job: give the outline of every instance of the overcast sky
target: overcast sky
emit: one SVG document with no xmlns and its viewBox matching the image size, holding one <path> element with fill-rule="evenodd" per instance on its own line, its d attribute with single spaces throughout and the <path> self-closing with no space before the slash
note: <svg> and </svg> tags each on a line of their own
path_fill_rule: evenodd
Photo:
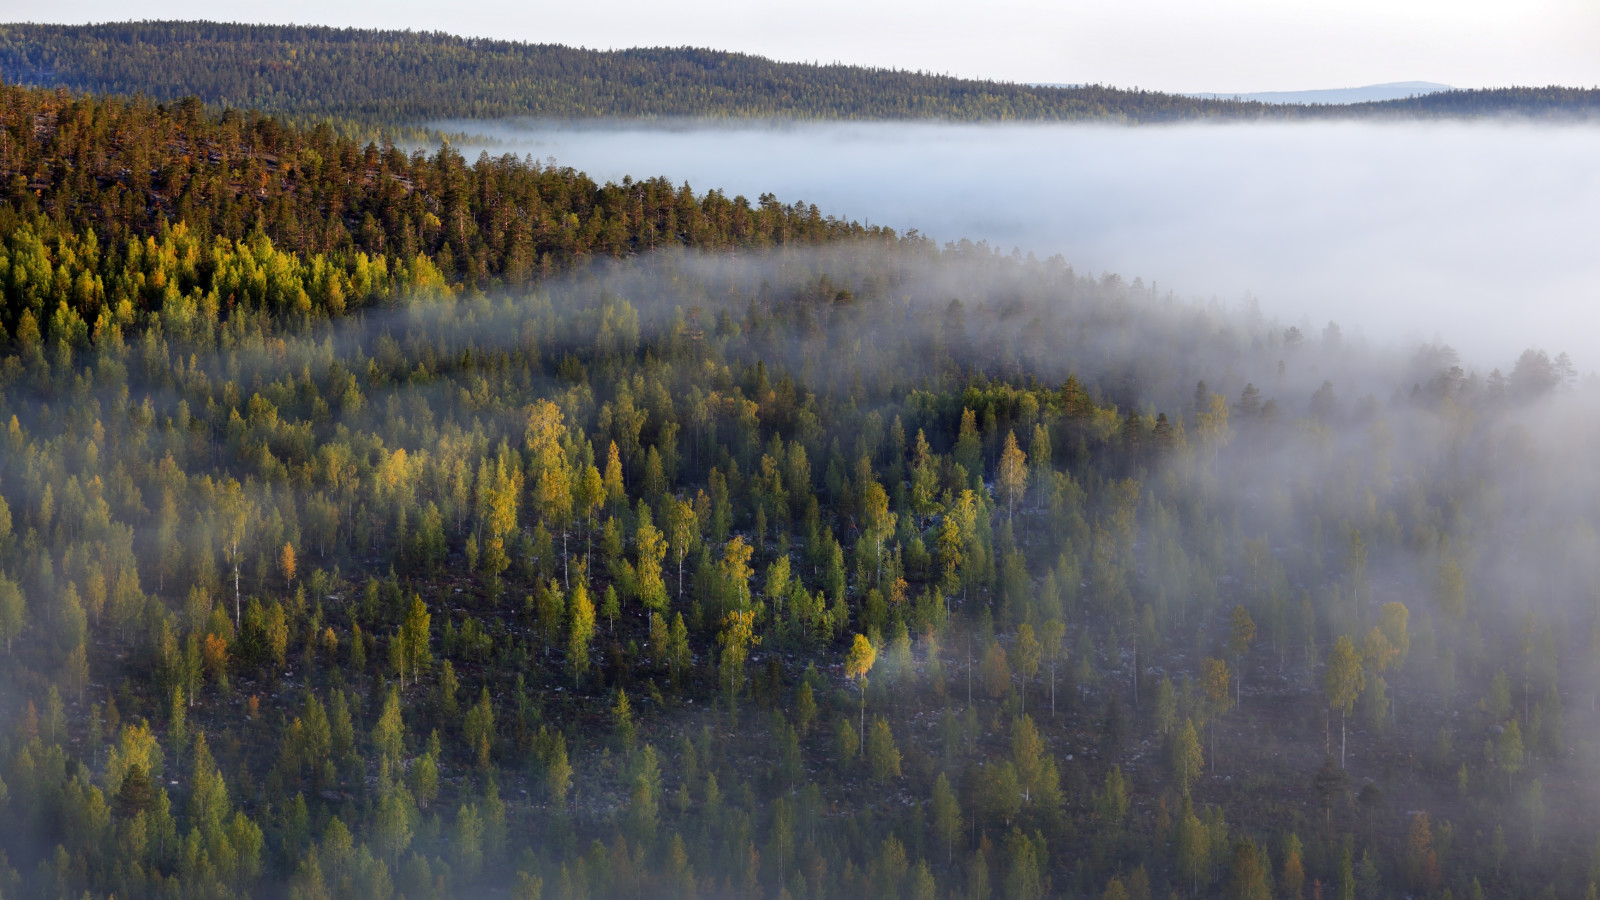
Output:
<svg viewBox="0 0 1600 900">
<path fill-rule="evenodd" d="M 585 0 L 274 0 L 270 3 L 192 0 L 0 0 L 4 21 L 84 22 L 146 18 L 180 18 L 443 30 L 465 35 L 610 48 L 631 46 L 694 45 L 750 52 L 785 60 L 836 61 L 1030 82 L 1093 82 L 1163 90 L 1236 92 L 1341 87 L 1421 79 L 1465 87 L 1534 84 L 1600 85 L 1600 0 L 987 0 L 981 3 L 952 0 Z"/>
</svg>

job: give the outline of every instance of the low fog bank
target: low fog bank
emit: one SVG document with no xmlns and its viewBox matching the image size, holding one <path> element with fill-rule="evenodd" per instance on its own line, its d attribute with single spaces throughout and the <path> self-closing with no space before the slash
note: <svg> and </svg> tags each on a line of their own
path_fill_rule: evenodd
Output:
<svg viewBox="0 0 1600 900">
<path fill-rule="evenodd" d="M 1396 350 L 1328 328 L 1308 332 L 1246 304 L 1185 301 L 1149 283 L 1087 275 L 1059 261 L 869 238 L 820 247 L 732 254 L 668 251 L 595 263 L 525 291 L 444 295 L 425 290 L 394 305 L 210 348 L 141 340 L 131 391 L 78 378 L 74 409 L 128 409 L 113 418 L 108 447 L 146 456 L 151 470 L 166 446 L 193 468 L 194 493 L 211 493 L 211 473 L 244 472 L 243 499 L 220 506 L 261 511 L 247 539 L 281 547 L 285 518 L 304 519 L 299 541 L 307 569 L 354 549 L 352 578 L 398 564 L 410 580 L 422 542 L 406 530 L 432 514 L 443 574 L 419 579 L 440 621 L 494 620 L 493 607 L 475 605 L 469 571 L 446 553 L 445 523 L 472 521 L 510 484 L 506 460 L 536 439 L 530 405 L 551 399 L 576 429 L 570 451 L 593 466 L 595 443 L 631 434 L 648 486 L 664 446 L 687 472 L 718 462 L 748 472 L 735 501 L 775 495 L 776 454 L 799 460 L 803 495 L 827 499 L 841 533 L 856 535 L 858 593 L 869 577 L 868 544 L 851 521 L 848 459 L 874 488 L 885 472 L 903 523 L 889 534 L 931 566 L 924 541 L 946 532 L 918 522 L 907 454 L 925 429 L 949 465 L 917 461 L 934 485 L 956 481 L 936 516 L 957 522 L 956 490 L 995 491 L 1006 434 L 1047 460 L 1018 512 L 992 507 L 996 542 L 1021 584 L 996 588 L 1021 604 L 1069 579 L 1073 641 L 1072 719 L 1099 730 L 1090 704 L 1169 676 L 1195 697 L 1191 676 L 1204 670 L 1231 608 L 1261 623 L 1254 661 L 1240 668 L 1235 693 L 1251 710 L 1209 731 L 1221 775 L 1207 784 L 1244 830 L 1269 791 L 1299 797 L 1338 723 L 1343 764 L 1343 718 L 1320 697 L 1321 659 L 1339 637 L 1387 654 L 1379 625 L 1400 602 L 1405 649 L 1393 693 L 1375 669 L 1350 736 L 1356 772 L 1381 777 L 1392 808 L 1447 810 L 1481 844 L 1480 823 L 1546 819 L 1543 783 L 1528 788 L 1539 799 L 1533 815 L 1476 745 L 1513 716 L 1513 698 L 1547 704 L 1526 716 L 1540 745 L 1574 757 L 1572 768 L 1545 759 L 1553 824 L 1584 816 L 1578 842 L 1587 849 L 1592 831 L 1600 483 L 1589 458 L 1600 434 L 1600 382 L 1577 380 L 1547 357 L 1495 359 L 1507 377 L 1470 372 L 1437 343 Z M 608 829 L 622 805 L 602 741 L 573 742 L 573 826 L 584 836 Z M 542 657 L 522 656 L 539 699 L 538 716 L 596 733 L 604 692 L 570 690 L 552 663 L 547 632 Z M 82 416 L 53 413 L 48 394 L 11 395 L 40 445 L 71 450 L 72 465 L 87 474 L 100 457 Z M 509 501 L 518 587 L 566 570 L 546 525 Z M 719 716 L 637 691 L 641 721 L 663 748 Z M 502 771 L 515 820 L 539 823 L 549 814 L 518 785 L 538 787 L 544 762 Z M 212 595 L 227 603 L 226 567 L 219 569 L 215 525 L 202 519 L 188 532 Z M 23 463 L 37 451 L 0 455 L 21 521 L 46 505 Z M 950 592 L 956 616 L 975 624 L 1010 618 L 1005 602 Z M 118 526 L 156 572 L 168 544 L 157 523 Z M 829 644 L 789 653 L 841 684 Z M 1487 801 L 1466 805 L 1467 788 L 1441 790 L 1459 757 Z M 325 595 L 331 622 L 378 604 L 378 581 L 360 603 Z M 181 614 L 190 622 L 228 618 L 209 598 Z M 286 725 L 294 714 L 283 688 L 267 707 Z M 1219 794 L 1243 770 L 1257 779 L 1243 794 Z M 1135 750 L 1125 758 L 1141 778 L 1161 777 Z M 1063 739 L 1079 755 L 1072 772 L 1106 761 Z M 111 664 L 122 674 L 155 654 L 144 650 Z M 432 700 L 412 704 L 407 722 L 426 722 Z M 902 725 L 909 750 L 933 730 Z M 725 738 L 742 752 L 766 733 Z M 1553 826 L 1549 856 L 1571 843 Z M 262 584 L 272 558 L 260 554 L 254 580 Z"/>
<path fill-rule="evenodd" d="M 923 233 L 943 242 L 967 238 L 1047 256 L 1059 253 L 1081 272 L 1114 272 L 1190 296 L 1257 297 L 1264 312 L 1309 331 L 1331 320 L 1381 343 L 1402 346 L 1440 338 L 1486 369 L 1530 346 L 1569 351 L 1586 373 L 1600 360 L 1600 331 L 1592 327 L 1600 265 L 1591 237 L 1600 231 L 1600 128 L 1513 123 L 1373 124 L 1348 123 L 1150 127 L 840 123 L 675 124 L 443 122 L 448 131 L 484 134 L 490 154 L 513 152 L 576 167 L 601 181 L 662 175 L 704 189 L 814 203 L 825 213 Z"/>
</svg>

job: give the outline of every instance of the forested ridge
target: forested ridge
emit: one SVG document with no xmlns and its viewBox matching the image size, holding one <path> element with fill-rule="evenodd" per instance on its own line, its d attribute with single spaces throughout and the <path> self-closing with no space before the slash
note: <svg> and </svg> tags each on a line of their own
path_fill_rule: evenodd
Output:
<svg viewBox="0 0 1600 900">
<path fill-rule="evenodd" d="M 778 62 L 751 55 L 696 48 L 647 48 L 601 51 L 424 33 L 197 22 L 140 22 L 77 26 L 0 24 L 0 78 L 16 83 L 141 96 L 168 103 L 194 94 L 211 106 L 266 110 L 300 123 L 328 121 L 345 130 L 420 127 L 439 120 L 506 118 L 694 117 L 994 121 L 1105 121 L 1150 122 L 1383 116 L 1470 117 L 1489 115 L 1592 116 L 1600 107 L 1600 91 L 1557 87 L 1451 91 L 1408 100 L 1343 107 L 1287 106 L 1089 85 L 1069 88 L 1033 86 L 896 70 Z"/>
<path fill-rule="evenodd" d="M 575 171 L 506 158 L 407 153 L 248 113 L 0 86 L 0 823 L 0 897 L 807 897 L 1002 898 L 1594 896 L 1600 872 L 1595 740 L 1600 597 L 1596 392 L 1567 357 L 1532 350 L 1485 375 L 1439 343 L 1402 356 L 1347 340 L 1333 323 L 1314 333 L 1049 261 L 861 227 L 773 197 L 751 202 L 651 179 L 598 186 Z"/>
</svg>

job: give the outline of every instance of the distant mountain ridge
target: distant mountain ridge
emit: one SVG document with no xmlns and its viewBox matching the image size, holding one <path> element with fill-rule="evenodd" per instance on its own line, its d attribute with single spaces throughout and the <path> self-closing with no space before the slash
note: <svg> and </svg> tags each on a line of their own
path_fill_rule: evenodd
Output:
<svg viewBox="0 0 1600 900">
<path fill-rule="evenodd" d="M 784 63 L 746 54 L 682 47 L 602 51 L 471 38 L 438 33 L 161 21 L 77 26 L 0 24 L 0 77 L 9 82 L 104 94 L 139 95 L 164 103 L 194 95 L 209 106 L 260 109 L 299 124 L 327 122 L 344 131 L 406 128 L 442 120 L 506 118 L 783 118 L 821 120 L 1071 121 L 1156 122 L 1386 116 L 1466 118 L 1500 114 L 1600 118 L 1600 91 L 1560 87 L 1441 92 L 1381 102 L 1312 105 L 1245 98 L 1213 98 L 1093 85 L 1048 87 L 855 66 Z"/>
<path fill-rule="evenodd" d="M 1398 100 L 1455 90 L 1450 85 L 1423 81 L 1406 81 L 1342 88 L 1293 91 L 1275 91 L 1244 93 L 1224 93 L 1194 92 L 1185 95 L 1203 99 L 1233 99 L 1271 104 L 1340 105 Z"/>
</svg>

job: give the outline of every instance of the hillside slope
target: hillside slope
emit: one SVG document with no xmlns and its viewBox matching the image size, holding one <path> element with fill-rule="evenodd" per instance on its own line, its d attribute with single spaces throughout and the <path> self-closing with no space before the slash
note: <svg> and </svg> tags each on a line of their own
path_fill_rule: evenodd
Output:
<svg viewBox="0 0 1600 900">
<path fill-rule="evenodd" d="M 343 120 L 369 126 L 414 125 L 437 119 L 524 116 L 558 118 L 623 117 L 770 117 L 824 119 L 909 119 L 1163 122 L 1200 119 L 1402 114 L 1464 116 L 1517 112 L 1592 114 L 1600 105 L 1600 92 L 1557 88 L 1450 92 L 1389 104 L 1369 104 L 1342 110 L 1186 96 L 1089 85 L 1066 88 L 1015 84 L 855 66 L 788 63 L 742 54 L 692 48 L 649 48 L 608 51 L 463 38 L 444 34 L 193 22 L 143 22 L 84 26 L 0 25 L 0 76 L 9 82 L 173 100 L 194 94 L 209 104 L 266 110 L 299 121 Z"/>
</svg>

